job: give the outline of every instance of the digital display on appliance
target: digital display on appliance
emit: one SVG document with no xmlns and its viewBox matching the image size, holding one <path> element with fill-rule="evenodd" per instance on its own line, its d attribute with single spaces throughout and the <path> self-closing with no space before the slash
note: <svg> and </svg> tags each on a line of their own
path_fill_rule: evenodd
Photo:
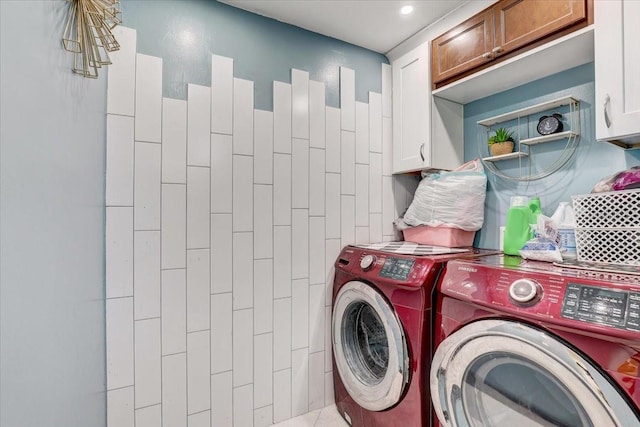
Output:
<svg viewBox="0 0 640 427">
<path fill-rule="evenodd" d="M 415 260 L 411 259 L 405 259 L 388 257 L 386 260 L 379 274 L 381 277 L 385 277 L 393 279 L 405 281 L 407 280 L 412 267 L 413 267 Z"/>
<path fill-rule="evenodd" d="M 569 283 L 566 289 L 562 309 L 562 317 L 629 330 L 640 331 L 640 293 L 613 290 L 604 288 Z"/>
</svg>

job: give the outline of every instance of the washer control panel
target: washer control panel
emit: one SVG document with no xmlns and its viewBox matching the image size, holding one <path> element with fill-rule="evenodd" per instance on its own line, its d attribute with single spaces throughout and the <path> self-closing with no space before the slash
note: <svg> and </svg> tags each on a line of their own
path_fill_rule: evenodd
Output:
<svg viewBox="0 0 640 427">
<path fill-rule="evenodd" d="M 406 281 L 408 278 L 412 268 L 416 260 L 414 259 L 387 257 L 381 270 L 379 276 L 393 279 L 398 280 Z"/>
<path fill-rule="evenodd" d="M 568 283 L 564 294 L 561 316 L 565 318 L 583 321 L 590 323 L 605 325 L 622 329 L 640 331 L 640 293 L 620 290 L 615 290 L 599 287 L 582 285 L 574 283 Z"/>
</svg>

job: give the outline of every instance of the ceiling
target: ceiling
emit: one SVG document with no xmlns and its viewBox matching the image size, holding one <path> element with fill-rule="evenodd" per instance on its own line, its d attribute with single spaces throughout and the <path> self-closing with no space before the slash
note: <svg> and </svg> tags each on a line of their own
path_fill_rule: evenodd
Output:
<svg viewBox="0 0 640 427">
<path fill-rule="evenodd" d="M 469 0 L 219 0 L 223 3 L 290 24 L 372 50 L 379 53 L 385 54 L 423 28 L 431 24 Z M 399 11 L 403 5 L 411 5 L 415 8 L 410 15 L 401 15 Z"/>
</svg>

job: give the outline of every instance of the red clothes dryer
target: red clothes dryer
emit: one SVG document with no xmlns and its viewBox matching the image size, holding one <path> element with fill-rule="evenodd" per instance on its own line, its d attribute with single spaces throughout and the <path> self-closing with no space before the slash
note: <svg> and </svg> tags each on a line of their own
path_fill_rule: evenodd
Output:
<svg viewBox="0 0 640 427">
<path fill-rule="evenodd" d="M 507 256 L 493 256 L 470 260 L 456 260 L 449 262 L 438 284 L 434 340 L 435 351 L 431 365 L 430 384 L 434 412 L 437 416 L 436 425 L 455 426 L 592 426 L 596 427 L 613 426 L 625 427 L 640 426 L 640 275 L 569 268 Z"/>
<path fill-rule="evenodd" d="M 332 329 L 334 390 L 337 409 L 349 424 L 356 427 L 417 427 L 429 424 L 431 416 L 427 374 L 431 351 L 432 294 L 435 284 L 445 262 L 454 257 L 483 255 L 488 252 L 479 250 L 440 248 L 404 242 L 391 242 L 360 247 L 346 246 L 335 262 L 335 278 L 333 288 L 333 306 Z"/>
</svg>

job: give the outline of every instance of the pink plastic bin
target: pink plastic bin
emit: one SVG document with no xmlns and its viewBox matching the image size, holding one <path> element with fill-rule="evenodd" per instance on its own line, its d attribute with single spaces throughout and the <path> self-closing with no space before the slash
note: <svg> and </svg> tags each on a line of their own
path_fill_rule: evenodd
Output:
<svg viewBox="0 0 640 427">
<path fill-rule="evenodd" d="M 424 225 L 408 228 L 403 230 L 404 240 L 421 244 L 449 247 L 461 247 L 472 246 L 476 231 L 466 231 L 456 228 L 442 226 L 434 227 Z"/>
</svg>

